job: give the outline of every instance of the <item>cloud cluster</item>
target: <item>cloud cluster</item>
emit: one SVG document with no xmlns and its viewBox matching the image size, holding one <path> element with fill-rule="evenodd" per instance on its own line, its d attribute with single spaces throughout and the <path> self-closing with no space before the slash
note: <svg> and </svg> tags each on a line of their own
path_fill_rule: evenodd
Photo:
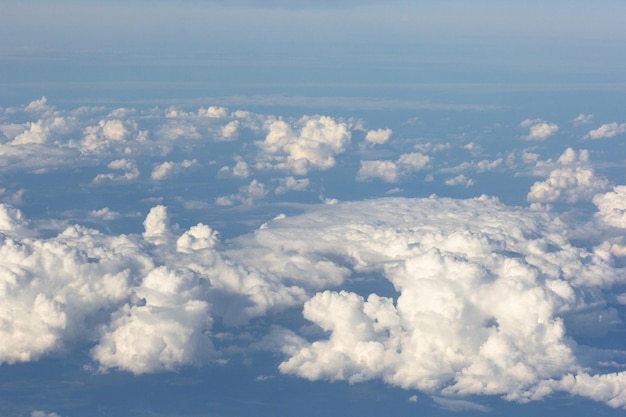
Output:
<svg viewBox="0 0 626 417">
<path fill-rule="evenodd" d="M 598 139 L 611 138 L 621 134 L 626 133 L 626 123 L 619 124 L 616 122 L 611 122 L 613 123 L 603 124 L 598 128 L 590 131 L 585 137 L 593 139 Z"/>
<path fill-rule="evenodd" d="M 601 394 L 583 392 L 579 385 L 565 387 L 570 374 L 585 379 L 590 364 L 587 358 L 577 356 L 577 346 L 567 334 L 566 322 L 569 315 L 595 307 L 586 292 L 624 282 L 621 273 L 613 268 L 608 255 L 599 248 L 592 252 L 572 246 L 564 237 L 564 225 L 549 216 L 506 207 L 490 198 L 461 201 L 431 198 L 426 200 L 387 199 L 329 206 L 298 217 L 276 220 L 255 235 L 257 241 L 311 256 L 331 253 L 365 276 L 378 275 L 389 281 L 397 296 L 326 290 L 317 294 L 304 304 L 303 315 L 326 332 L 320 339 L 310 341 L 290 333 L 275 334 L 284 339 L 283 351 L 289 356 L 280 366 L 280 371 L 310 379 L 346 380 L 352 382 L 379 379 L 401 387 L 448 395 L 497 394 L 510 400 L 527 401 L 541 398 L 556 390 L 564 390 L 602 400 L 624 385 L 624 376 L 605 377 L 609 381 Z M 626 403 L 618 398 L 612 404 L 623 407 Z"/>
<path fill-rule="evenodd" d="M 597 176 L 592 168 L 588 163 L 589 156 L 587 150 L 582 150 L 577 153 L 572 148 L 568 148 L 559 158 L 555 167 L 549 174 L 547 180 L 535 182 L 532 186 L 527 196 L 527 200 L 531 202 L 546 203 L 550 203 L 558 201 L 563 201 L 572 203 L 581 200 L 590 200 L 596 194 L 604 190 L 608 187 L 608 180 Z"/>
<path fill-rule="evenodd" d="M 559 129 L 558 125 L 556 124 L 546 122 L 542 119 L 526 119 L 520 123 L 520 127 L 529 128 L 529 133 L 523 138 L 526 140 L 535 141 L 539 141 L 544 140 L 558 131 Z"/>
<path fill-rule="evenodd" d="M 261 157 L 262 161 L 279 169 L 283 169 L 304 176 L 310 169 L 324 170 L 332 167 L 336 164 L 335 156 L 344 151 L 351 138 L 351 134 L 346 123 L 336 121 L 332 118 L 325 116 L 304 116 L 293 126 L 282 120 L 272 121 L 267 128 L 268 132 L 264 141 L 256 142 L 263 153 Z"/>
<path fill-rule="evenodd" d="M 601 220 L 601 221 L 611 226 L 626 229 L 626 186 L 615 186 L 613 190 L 604 194 L 599 194 L 593 197 L 593 202 L 598 208 L 597 218 L 598 216 Z"/>
<path fill-rule="evenodd" d="M 386 129 L 382 129 L 372 130 L 368 131 L 365 137 L 366 141 L 373 144 L 383 144 L 387 142 L 391 136 L 393 130 L 388 128 Z"/>
<path fill-rule="evenodd" d="M 361 161 L 361 165 L 356 177 L 357 181 L 364 181 L 373 178 L 378 178 L 389 183 L 393 183 L 398 181 L 402 177 L 421 170 L 427 167 L 430 161 L 429 156 L 416 152 L 403 154 L 395 161 L 385 160 Z"/>
<path fill-rule="evenodd" d="M 439 395 L 497 394 L 518 402 L 538 399 L 558 390 L 586 396 L 620 407 L 626 404 L 620 393 L 625 381 L 623 373 L 589 373 L 595 366 L 592 356 L 579 356 L 576 343 L 568 335 L 568 317 L 589 312 L 602 312 L 601 291 L 623 281 L 623 273 L 612 265 L 611 254 L 599 246 L 588 250 L 572 245 L 566 237 L 567 226 L 548 214 L 509 207 L 492 198 L 457 200 L 433 198 L 419 200 L 394 198 L 311 207 L 308 212 L 294 217 L 278 216 L 250 235 L 243 235 L 224 247 L 216 231 L 202 223 L 182 231 L 171 223 L 165 206 L 155 206 L 146 217 L 143 235 L 107 235 L 79 226 L 70 226 L 54 237 L 38 237 L 18 210 L 0 204 L 0 277 L 0 316 L 0 362 L 32 361 L 54 350 L 71 347 L 74 340 L 94 340 L 91 355 L 99 370 L 119 369 L 137 373 L 164 371 L 214 360 L 221 354 L 210 341 L 215 317 L 227 325 L 243 324 L 252 318 L 289 307 L 303 306 L 303 316 L 327 332 L 317 340 L 309 340 L 284 328 L 272 336 L 274 346 L 288 355 L 279 370 L 310 379 L 361 381 L 377 378 L 387 383 Z M 382 294 L 368 292 L 368 278 L 388 282 L 389 290 Z M 340 290 L 344 281 L 368 276 L 359 292 Z M 594 392 L 584 390 L 592 381 L 603 381 Z M 613 321 L 603 324 L 610 331 Z"/>
</svg>

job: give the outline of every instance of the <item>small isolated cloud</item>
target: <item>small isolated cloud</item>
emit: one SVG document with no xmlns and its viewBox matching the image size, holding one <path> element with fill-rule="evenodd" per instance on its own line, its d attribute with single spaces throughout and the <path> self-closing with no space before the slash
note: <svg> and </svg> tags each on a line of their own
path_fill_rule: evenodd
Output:
<svg viewBox="0 0 626 417">
<path fill-rule="evenodd" d="M 117 219 L 120 215 L 119 213 L 111 210 L 107 207 L 97 210 L 93 210 L 90 212 L 90 216 L 94 218 L 96 218 L 108 221 L 108 220 L 112 220 Z"/>
<path fill-rule="evenodd" d="M 218 197 L 216 200 L 217 205 L 228 206 L 236 204 L 240 204 L 250 206 L 255 202 L 264 198 L 268 193 L 268 192 L 264 184 L 254 179 L 249 185 L 240 187 L 238 193 L 227 196 Z"/>
<path fill-rule="evenodd" d="M 202 116 L 210 118 L 223 118 L 228 116 L 228 111 L 226 108 L 218 106 L 210 106 L 207 108 L 200 108 L 198 111 L 198 116 Z"/>
<path fill-rule="evenodd" d="M 62 417 L 58 414 L 53 412 L 52 413 L 48 413 L 44 411 L 38 410 L 31 412 L 31 417 Z"/>
<path fill-rule="evenodd" d="M 462 174 L 459 175 L 445 180 L 445 185 L 450 186 L 461 186 L 465 188 L 468 188 L 474 185 L 474 181 L 470 178 L 469 178 Z"/>
<path fill-rule="evenodd" d="M 56 116 L 53 117 L 41 119 L 35 122 L 29 122 L 24 125 L 25 129 L 14 137 L 10 144 L 14 146 L 36 144 L 42 144 L 54 138 L 69 132 L 74 126 L 76 122 L 73 118 L 67 118 Z M 9 132 L 6 129 L 5 134 Z"/>
<path fill-rule="evenodd" d="M 171 162 L 173 161 L 164 162 L 155 166 L 151 174 L 151 180 L 159 181 L 176 174 L 180 172 L 185 169 L 189 168 L 197 164 L 197 160 L 184 160 L 181 162 Z"/>
<path fill-rule="evenodd" d="M 225 166 L 220 169 L 218 173 L 218 177 L 225 178 L 231 177 L 244 179 L 250 177 L 249 166 L 244 160 L 239 160 L 232 168 Z"/>
<path fill-rule="evenodd" d="M 39 99 L 31 101 L 24 109 L 28 112 L 39 112 L 50 109 L 50 107 L 47 103 L 47 98 L 44 96 Z"/>
<path fill-rule="evenodd" d="M 611 191 L 604 194 L 598 194 L 593 199 L 593 203 L 597 206 L 599 211 L 596 215 L 601 221 L 610 226 L 626 229 L 626 186 L 623 185 L 617 186 Z"/>
<path fill-rule="evenodd" d="M 240 124 L 241 123 L 237 120 L 233 120 L 221 128 L 221 135 L 223 139 L 227 140 L 231 140 L 235 138 L 236 138 Z"/>
<path fill-rule="evenodd" d="M 257 143 L 262 152 L 260 156 L 261 166 L 265 166 L 288 170 L 296 174 L 305 175 L 311 169 L 325 170 L 333 167 L 336 163 L 335 156 L 344 151 L 351 138 L 351 133 L 345 123 L 335 121 L 332 117 L 322 116 L 304 116 L 293 126 L 282 120 L 272 121 L 267 128 L 268 133 L 264 141 Z"/>
<path fill-rule="evenodd" d="M 597 139 L 611 138 L 621 134 L 626 133 L 626 123 L 619 124 L 616 122 L 611 122 L 613 123 L 603 124 L 598 129 L 592 130 L 585 136 L 586 138 Z"/>
<path fill-rule="evenodd" d="M 110 173 L 104 174 L 99 174 L 91 181 L 95 184 L 110 182 L 113 183 L 121 183 L 133 181 L 139 177 L 140 173 L 134 162 L 125 158 L 111 161 L 107 166 L 109 169 L 119 171 L 126 171 L 121 174 Z"/>
<path fill-rule="evenodd" d="M 594 115 L 592 114 L 584 114 L 580 113 L 577 117 L 573 119 L 573 123 L 576 127 L 577 126 L 590 123 L 593 121 Z"/>
<path fill-rule="evenodd" d="M 373 144 L 383 144 L 387 142 L 391 136 L 393 130 L 388 128 L 386 129 L 382 129 L 372 130 L 368 131 L 365 137 L 366 141 Z"/>
<path fill-rule="evenodd" d="M 401 155 L 396 161 L 385 160 L 361 161 L 361 165 L 356 178 L 357 181 L 364 181 L 373 178 L 378 178 L 389 183 L 395 183 L 402 177 L 421 170 L 427 167 L 430 161 L 430 157 L 417 152 Z"/>
<path fill-rule="evenodd" d="M 489 407 L 473 402 L 456 398 L 452 398 L 444 397 L 434 396 L 430 398 L 438 405 L 442 408 L 446 410 L 455 412 L 470 411 L 479 411 L 487 413 L 493 410 Z"/>
<path fill-rule="evenodd" d="M 526 119 L 520 123 L 520 127 L 527 128 L 529 129 L 529 133 L 523 138 L 526 140 L 544 140 L 558 131 L 559 129 L 558 125 L 545 122 L 543 119 Z"/>
<path fill-rule="evenodd" d="M 588 164 L 589 156 L 588 151 L 582 150 L 577 153 L 572 148 L 568 148 L 558 159 L 556 168 L 553 169 L 546 180 L 536 182 L 532 185 L 527 197 L 528 202 L 541 203 L 550 203 L 558 201 L 563 201 L 571 203 L 582 200 L 589 200 L 596 194 L 604 190 L 608 187 L 608 179 L 597 177 L 593 169 Z"/>
<path fill-rule="evenodd" d="M 306 190 L 309 185 L 309 179 L 305 178 L 297 179 L 292 176 L 285 178 L 280 180 L 280 184 L 274 191 L 276 195 L 284 194 L 290 191 L 302 191 Z"/>
<path fill-rule="evenodd" d="M 417 395 L 413 395 L 407 399 L 409 400 L 407 401 L 411 402 L 416 403 L 418 402 L 418 398 Z"/>
</svg>

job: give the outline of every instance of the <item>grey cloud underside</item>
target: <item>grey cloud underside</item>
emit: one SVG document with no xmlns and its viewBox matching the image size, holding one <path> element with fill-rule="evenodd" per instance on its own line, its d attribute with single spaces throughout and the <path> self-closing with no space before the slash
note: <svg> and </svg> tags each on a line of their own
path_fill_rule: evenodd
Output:
<svg viewBox="0 0 626 417">
<path fill-rule="evenodd" d="M 306 213 L 292 217 L 278 216 L 253 233 L 222 244 L 215 230 L 201 223 L 184 231 L 170 225 L 166 207 L 155 206 L 146 217 L 143 235 L 109 235 L 75 225 L 50 238 L 38 237 L 18 210 L 0 205 L 1 245 L 0 328 L 2 343 L 1 362 L 31 361 L 62 348 L 70 348 L 80 341 L 92 341 L 91 357 L 99 370 L 118 369 L 139 373 L 173 370 L 182 366 L 207 364 L 226 355 L 211 343 L 213 323 L 218 318 L 229 328 L 289 307 L 303 306 L 303 316 L 327 333 L 319 340 L 310 340 L 291 329 L 274 327 L 268 337 L 285 356 L 279 371 L 311 379 L 362 381 L 379 378 L 390 384 L 440 395 L 496 394 L 515 401 L 537 400 L 556 391 L 565 391 L 622 407 L 626 406 L 626 374 L 621 372 L 624 353 L 585 349 L 585 355 L 569 329 L 570 318 L 596 320 L 606 333 L 618 324 L 600 320 L 615 317 L 602 294 L 616 284 L 624 284 L 624 271 L 613 265 L 614 255 L 604 241 L 589 250 L 575 246 L 567 240 L 567 226 L 551 215 L 507 206 L 492 198 L 457 200 L 432 197 L 428 199 L 392 198 L 309 207 Z M 369 291 L 365 284 L 358 293 L 342 290 L 344 284 L 368 276 L 390 283 L 397 294 L 392 297 Z M 600 372 L 599 362 L 614 362 L 614 370 Z"/>
</svg>

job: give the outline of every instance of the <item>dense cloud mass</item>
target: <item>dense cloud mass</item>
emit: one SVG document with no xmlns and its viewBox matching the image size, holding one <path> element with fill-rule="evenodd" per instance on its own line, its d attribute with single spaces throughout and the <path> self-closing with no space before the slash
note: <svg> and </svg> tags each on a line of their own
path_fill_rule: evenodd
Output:
<svg viewBox="0 0 626 417">
<path fill-rule="evenodd" d="M 20 108 L 2 109 L 0 124 L 0 174 L 5 178 L 0 193 L 0 273 L 0 363 L 32 362 L 61 351 L 88 350 L 93 372 L 127 371 L 136 374 L 176 371 L 185 367 L 228 362 L 233 351 L 268 349 L 283 355 L 278 371 L 311 380 L 349 381 L 381 380 L 390 385 L 425 392 L 444 408 L 458 409 L 472 405 L 461 397 L 490 394 L 521 402 L 541 399 L 558 391 L 583 396 L 617 407 L 626 407 L 624 350 L 602 350 L 583 343 L 623 331 L 622 311 L 626 295 L 610 293 L 624 284 L 626 186 L 612 184 L 601 164 L 593 165 L 598 150 L 575 149 L 558 142 L 546 151 L 541 141 L 555 135 L 559 126 L 537 119 L 521 122 L 533 144 L 515 139 L 518 149 L 490 153 L 476 137 L 464 133 L 449 142 L 418 138 L 392 129 L 365 129 L 365 121 L 317 115 L 285 118 L 208 105 L 193 111 L 88 107 L 59 111 L 43 98 Z M 518 194 L 520 207 L 504 204 L 494 197 L 458 198 L 369 198 L 382 195 L 429 195 L 423 189 L 436 183 L 446 195 L 480 195 L 484 183 L 499 174 L 535 176 Z M 56 176 L 71 173 L 77 190 L 61 189 L 59 208 L 49 212 L 36 193 L 56 196 Z M 220 227 L 232 221 L 246 226 L 226 240 L 209 224 L 216 218 Z M 622 128 L 609 125 L 582 139 L 606 137 Z M 112 227 L 142 226 L 137 216 L 145 216 L 142 232 L 123 234 Z M 310 325 L 298 328 L 291 315 L 300 312 Z M 579 114 L 573 124 L 589 123 L 592 117 Z M 171 213 L 184 219 L 184 229 L 171 220 Z M 307 203 L 288 199 L 306 194 Z M 19 182 L 24 173 L 36 179 Z M 82 209 L 68 209 L 76 201 Z"/>
<path fill-rule="evenodd" d="M 112 236 L 74 225 L 51 238 L 37 238 L 20 212 L 2 204 L 2 287 L 1 296 L 2 362 L 30 361 L 80 340 L 96 340 L 91 353 L 100 371 L 115 368 L 141 373 L 176 369 L 181 366 L 207 363 L 219 357 L 210 336 L 215 316 L 229 324 L 243 323 L 270 311 L 303 304 L 303 316 L 323 329 L 328 336 L 310 341 L 287 330 L 279 332 L 280 349 L 288 355 L 279 370 L 309 379 L 363 381 L 376 378 L 409 389 L 416 389 L 437 395 L 497 394 L 518 402 L 542 398 L 554 391 L 565 391 L 603 401 L 618 408 L 626 405 L 624 373 L 593 374 L 594 358 L 578 356 L 579 347 L 568 334 L 567 321 L 573 315 L 595 314 L 600 321 L 604 304 L 598 300 L 601 289 L 623 282 L 623 272 L 612 265 L 612 255 L 600 245 L 590 250 L 571 245 L 564 234 L 565 225 L 552 216 L 503 205 L 495 199 L 450 200 L 433 197 L 428 199 L 385 199 L 312 207 L 308 213 L 293 217 L 278 216 L 251 235 L 244 235 L 224 247 L 213 229 L 201 223 L 182 232 L 170 224 L 166 208 L 158 205 L 147 214 L 144 234 Z M 343 282 L 360 276 L 386 281 L 396 295 L 369 293 L 366 280 L 360 293 L 340 289 Z M 601 380 L 600 388 L 590 391 L 584 388 Z M 614 323 L 600 323 L 609 331 Z M 598 352 L 599 359 L 611 354 Z"/>
</svg>

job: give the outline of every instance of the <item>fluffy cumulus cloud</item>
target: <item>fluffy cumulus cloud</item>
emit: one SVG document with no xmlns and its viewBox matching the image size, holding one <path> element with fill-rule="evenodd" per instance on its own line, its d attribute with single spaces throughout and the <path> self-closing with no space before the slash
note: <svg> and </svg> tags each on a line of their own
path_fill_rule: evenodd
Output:
<svg viewBox="0 0 626 417">
<path fill-rule="evenodd" d="M 590 123 L 593 121 L 594 115 L 592 114 L 586 114 L 580 113 L 577 117 L 573 119 L 573 123 L 576 127 L 577 126 Z"/>
<path fill-rule="evenodd" d="M 221 353 L 211 342 L 211 331 L 216 317 L 228 327 L 288 307 L 303 306 L 303 316 L 326 332 L 310 340 L 289 330 L 276 327 L 267 339 L 286 355 L 279 371 L 311 379 L 362 381 L 374 379 L 448 399 L 471 394 L 501 395 L 510 400 L 529 401 L 559 390 L 585 396 L 616 406 L 625 406 L 623 372 L 594 372 L 594 353 L 579 356 L 576 343 L 568 335 L 570 319 L 592 312 L 608 332 L 615 324 L 602 299 L 602 290 L 624 282 L 623 272 L 612 265 L 612 255 L 601 245 L 590 248 L 575 247 L 566 237 L 567 226 L 551 215 L 506 206 L 492 198 L 458 200 L 433 198 L 425 199 L 394 198 L 314 206 L 300 216 L 277 216 L 252 234 L 240 236 L 225 246 L 214 229 L 201 223 L 182 231 L 171 222 L 165 206 L 156 206 L 146 215 L 143 235 L 108 235 L 80 226 L 70 226 L 51 237 L 39 237 L 19 210 L 0 204 L 0 339 L 0 362 L 32 361 L 58 349 L 70 348 L 75 340 L 93 340 L 91 356 L 100 372 L 118 368 L 135 374 L 172 370 L 218 359 Z M 389 288 L 383 293 L 345 291 L 340 286 L 351 278 L 386 282 Z M 619 369 L 619 354 L 598 351 L 597 358 L 614 357 Z"/>
<path fill-rule="evenodd" d="M 353 268 L 356 274 L 377 275 L 389 281 L 393 296 L 333 290 L 319 292 L 304 304 L 303 315 L 326 333 L 312 341 L 289 332 L 278 332 L 272 336 L 284 340 L 282 350 L 288 357 L 280 366 L 280 371 L 313 380 L 346 380 L 352 382 L 381 379 L 391 384 L 445 396 L 478 394 L 501 395 L 510 400 L 525 401 L 542 398 L 558 389 L 590 397 L 617 406 L 626 405 L 623 393 L 626 374 L 589 374 L 589 358 L 577 356 L 575 343 L 567 335 L 566 323 L 569 315 L 594 307 L 588 293 L 624 281 L 622 274 L 612 267 L 608 254 L 597 248 L 590 252 L 569 243 L 563 233 L 565 226 L 549 216 L 506 207 L 496 200 L 485 198 L 463 201 L 432 198 L 425 200 L 387 199 L 329 206 L 295 218 L 283 218 L 270 223 L 256 234 L 255 239 L 265 245 L 293 250 L 308 257 L 331 253 Z M 605 381 L 603 386 L 592 392 L 585 392 L 584 385 L 588 378 Z"/>
<path fill-rule="evenodd" d="M 344 151 L 351 138 L 351 134 L 346 123 L 338 122 L 329 116 L 304 116 L 293 126 L 282 120 L 272 121 L 267 127 L 268 132 L 265 140 L 257 143 L 262 152 L 261 159 L 263 163 L 301 175 L 306 174 L 310 169 L 325 170 L 336 165 L 335 156 Z"/>
<path fill-rule="evenodd" d="M 357 174 L 357 181 L 364 181 L 373 178 L 377 178 L 390 183 L 396 182 L 402 177 L 426 168 L 430 160 L 429 156 L 417 152 L 402 154 L 396 161 L 384 160 L 362 161 L 360 168 Z"/>
<path fill-rule="evenodd" d="M 365 137 L 366 141 L 373 144 L 382 144 L 388 141 L 392 133 L 392 129 L 386 128 L 388 129 L 382 129 L 372 130 L 368 131 Z"/>
<path fill-rule="evenodd" d="M 626 186 L 617 186 L 611 191 L 607 193 L 594 196 L 593 202 L 598 208 L 597 216 L 601 219 L 601 221 L 611 226 L 626 229 Z"/>
<path fill-rule="evenodd" d="M 526 119 L 520 123 L 520 127 L 527 128 L 529 129 L 529 133 L 523 138 L 526 140 L 544 140 L 555 133 L 560 129 L 557 124 L 545 122 L 543 119 Z"/>
<path fill-rule="evenodd" d="M 302 304 L 312 291 L 341 282 L 347 271 L 328 262 L 271 252 L 257 245 L 243 250 L 218 251 L 218 233 L 202 223 L 183 231 L 171 224 L 166 206 L 156 206 L 146 216 L 143 235 L 108 235 L 80 226 L 69 226 L 54 237 L 39 238 L 19 210 L 0 204 L 0 340 L 0 364 L 33 361 L 51 352 L 69 348 L 78 340 L 96 340 L 91 354 L 99 370 L 120 369 L 138 374 L 176 369 L 182 366 L 206 363 L 217 356 L 208 335 L 212 327 L 213 317 L 221 317 L 225 323 L 241 324 L 270 310 Z"/>
<path fill-rule="evenodd" d="M 460 186 L 466 188 L 468 188 L 474 185 L 474 183 L 473 179 L 467 177 L 463 174 L 460 174 L 460 175 L 446 179 L 444 183 L 445 185 L 450 186 Z"/>
<path fill-rule="evenodd" d="M 170 161 L 164 162 L 155 166 L 151 174 L 151 179 L 158 181 L 165 179 L 197 164 L 197 160 L 184 160 L 181 162 L 176 162 Z"/>
<path fill-rule="evenodd" d="M 592 168 L 588 163 L 589 156 L 587 150 L 582 150 L 577 153 L 572 148 L 568 148 L 558 159 L 554 169 L 550 171 L 547 180 L 535 182 L 532 186 L 527 196 L 527 201 L 542 203 L 550 203 L 558 201 L 573 202 L 581 200 L 590 200 L 597 193 L 606 189 L 608 185 L 608 180 L 597 176 Z"/>
<path fill-rule="evenodd" d="M 615 122 L 611 122 L 613 123 L 603 124 L 598 128 L 590 131 L 585 137 L 593 139 L 598 139 L 611 138 L 621 134 L 626 133 L 626 123 L 619 124 Z"/>
</svg>

